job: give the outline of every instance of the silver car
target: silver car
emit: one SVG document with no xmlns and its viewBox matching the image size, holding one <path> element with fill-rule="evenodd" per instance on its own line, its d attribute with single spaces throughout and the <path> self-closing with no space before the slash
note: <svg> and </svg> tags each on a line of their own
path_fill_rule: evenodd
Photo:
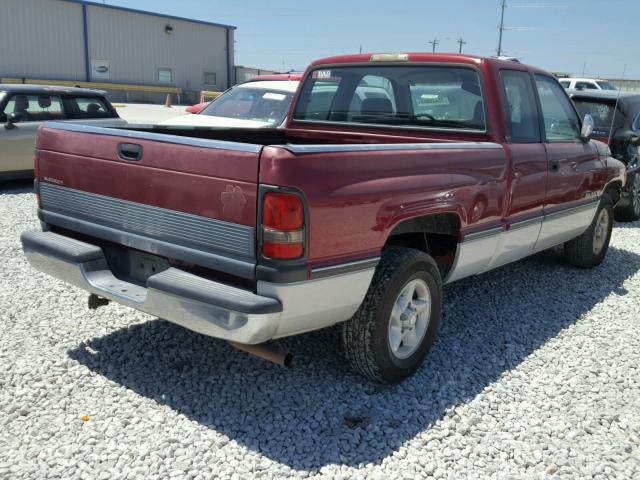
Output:
<svg viewBox="0 0 640 480">
<path fill-rule="evenodd" d="M 0 84 L 0 180 L 33 177 L 33 161 L 36 131 L 41 122 L 50 120 L 103 125 L 121 125 L 127 123 L 118 116 L 114 108 L 105 97 L 105 92 L 90 89 L 14 84 Z"/>
</svg>

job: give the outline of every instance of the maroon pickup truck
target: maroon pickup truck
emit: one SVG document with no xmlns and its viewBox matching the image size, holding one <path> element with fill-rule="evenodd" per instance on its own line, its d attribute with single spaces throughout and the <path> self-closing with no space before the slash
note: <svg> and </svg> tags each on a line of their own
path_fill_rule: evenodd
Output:
<svg viewBox="0 0 640 480">
<path fill-rule="evenodd" d="M 346 55 L 312 63 L 292 104 L 285 130 L 233 130 L 133 126 L 109 128 L 56 123 L 46 124 L 38 133 L 35 163 L 41 231 L 23 232 L 22 244 L 29 261 L 37 269 L 89 291 L 92 306 L 112 300 L 257 353 L 270 340 L 341 324 L 345 354 L 353 368 L 373 380 L 392 383 L 404 379 L 420 366 L 434 340 L 441 316 L 443 284 L 478 274 L 562 243 L 568 262 L 586 268 L 597 266 L 606 254 L 612 228 L 613 210 L 624 182 L 624 165 L 610 157 L 606 145 L 590 140 L 591 118 L 580 119 L 561 85 L 549 73 L 517 63 L 468 55 L 415 54 Z"/>
</svg>

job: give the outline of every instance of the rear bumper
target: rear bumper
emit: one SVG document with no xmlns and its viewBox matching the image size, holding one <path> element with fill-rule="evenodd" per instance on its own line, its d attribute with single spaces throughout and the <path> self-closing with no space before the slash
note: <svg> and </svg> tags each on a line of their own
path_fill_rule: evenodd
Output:
<svg viewBox="0 0 640 480">
<path fill-rule="evenodd" d="M 375 269 L 371 261 L 363 263 L 361 269 L 319 279 L 287 284 L 258 282 L 257 288 L 258 294 L 200 277 L 175 268 L 170 268 L 149 277 L 145 287 L 118 279 L 112 272 L 100 247 L 51 232 L 30 231 L 22 233 L 21 240 L 26 257 L 34 268 L 89 292 L 172 322 L 205 335 L 245 344 L 255 344 L 278 338 L 326 327 L 350 318 L 361 304 L 368 289 Z"/>
<path fill-rule="evenodd" d="M 216 282 L 173 268 L 164 271 L 149 277 L 146 288 L 116 278 L 109 268 L 102 250 L 97 246 L 50 232 L 29 231 L 23 233 L 21 237 L 24 252 L 31 265 L 38 270 L 100 296 L 172 322 L 206 335 L 247 344 L 261 343 L 273 337 L 278 328 L 282 305 L 277 299 L 256 295 L 251 292 Z"/>
</svg>

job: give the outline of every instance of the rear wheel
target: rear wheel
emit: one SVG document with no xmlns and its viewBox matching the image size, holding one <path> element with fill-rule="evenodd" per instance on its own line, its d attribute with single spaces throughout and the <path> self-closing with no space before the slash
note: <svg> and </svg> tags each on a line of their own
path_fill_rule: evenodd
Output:
<svg viewBox="0 0 640 480">
<path fill-rule="evenodd" d="M 612 232 L 614 214 L 611 199 L 605 194 L 602 198 L 593 220 L 588 229 L 581 235 L 569 241 L 564 244 L 564 252 L 565 256 L 570 263 L 581 268 L 592 268 L 600 264 L 604 258 L 607 252 Z"/>
<path fill-rule="evenodd" d="M 615 210 L 615 219 L 618 221 L 635 221 L 640 219 L 640 177 L 635 173 L 629 175 L 628 184 L 625 188 L 630 196 L 630 203 L 623 207 L 617 207 Z"/>
<path fill-rule="evenodd" d="M 420 251 L 402 247 L 390 247 L 384 251 L 368 292 L 363 303 L 352 319 L 343 324 L 343 343 L 345 354 L 353 369 L 372 380 L 384 383 L 397 383 L 415 372 L 422 363 L 435 338 L 441 316 L 442 300 L 442 288 L 440 275 L 437 266 L 430 256 Z"/>
</svg>

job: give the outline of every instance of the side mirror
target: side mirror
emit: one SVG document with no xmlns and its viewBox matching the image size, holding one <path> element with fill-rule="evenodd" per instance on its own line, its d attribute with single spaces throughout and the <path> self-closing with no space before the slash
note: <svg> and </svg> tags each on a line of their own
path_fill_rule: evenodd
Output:
<svg viewBox="0 0 640 480">
<path fill-rule="evenodd" d="M 19 123 L 22 119 L 22 115 L 18 112 L 14 112 L 7 115 L 7 121 L 4 128 L 8 130 L 16 128 L 14 123 Z"/>
<path fill-rule="evenodd" d="M 594 120 L 590 114 L 585 114 L 584 119 L 583 117 L 582 127 L 581 131 L 580 136 L 583 142 L 588 142 L 591 138 L 594 128 Z"/>
</svg>

